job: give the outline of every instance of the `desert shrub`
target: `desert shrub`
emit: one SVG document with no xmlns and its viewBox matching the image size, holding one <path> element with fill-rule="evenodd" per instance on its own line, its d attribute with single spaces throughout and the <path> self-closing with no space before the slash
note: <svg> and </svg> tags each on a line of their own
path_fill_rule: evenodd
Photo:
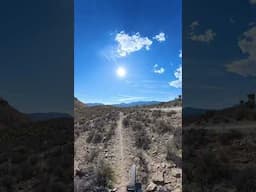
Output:
<svg viewBox="0 0 256 192">
<path fill-rule="evenodd" d="M 194 182 L 196 182 L 200 187 L 202 192 L 207 191 L 208 191 L 213 188 L 213 186 L 217 184 L 226 180 L 230 180 L 230 176 L 231 170 L 228 164 L 224 164 L 216 154 L 216 152 L 202 151 L 196 158 L 191 160 L 192 163 L 194 168 L 193 175 L 192 175 Z"/>
<path fill-rule="evenodd" d="M 5 153 L 1 153 L 0 156 L 0 164 L 1 164 L 8 161 L 8 155 Z"/>
<path fill-rule="evenodd" d="M 60 182 L 52 182 L 49 187 L 50 188 L 50 192 L 66 192 L 67 191 L 67 187 L 66 184 L 64 184 Z"/>
<path fill-rule="evenodd" d="M 149 172 L 148 165 L 142 153 L 143 152 L 138 152 L 137 155 L 139 161 L 138 164 L 138 179 L 142 184 L 146 185 L 148 182 L 149 176 Z"/>
<path fill-rule="evenodd" d="M 87 135 L 86 141 L 87 143 L 91 143 L 92 140 L 94 136 L 94 130 L 92 130 L 88 132 L 88 137 Z"/>
<path fill-rule="evenodd" d="M 228 145 L 232 143 L 234 140 L 238 140 L 242 139 L 243 135 L 240 131 L 236 130 L 231 130 L 231 131 L 226 133 L 222 133 L 219 137 L 219 139 L 220 143 L 224 145 Z"/>
<path fill-rule="evenodd" d="M 141 121 L 142 118 L 143 120 L 143 114 L 139 112 L 136 112 L 135 119 L 137 121 Z"/>
<path fill-rule="evenodd" d="M 27 156 L 25 153 L 15 152 L 13 152 L 12 155 L 12 163 L 17 164 L 26 160 Z"/>
<path fill-rule="evenodd" d="M 181 158 L 177 155 L 178 151 L 178 150 L 174 142 L 174 139 L 172 139 L 168 141 L 167 144 L 166 150 L 167 152 L 166 156 L 166 160 L 174 162 L 178 167 L 181 167 Z"/>
<path fill-rule="evenodd" d="M 236 117 L 235 117 L 237 121 L 241 121 L 247 118 L 248 114 L 248 112 L 244 110 L 239 110 L 236 115 Z"/>
<path fill-rule="evenodd" d="M 157 118 L 161 117 L 161 111 L 159 110 L 155 110 L 152 112 L 152 116 L 155 118 Z"/>
<path fill-rule="evenodd" d="M 169 117 L 170 117 L 177 113 L 176 111 L 172 110 L 168 112 L 167 115 Z"/>
<path fill-rule="evenodd" d="M 107 141 L 109 141 L 115 133 L 115 129 L 111 127 L 107 132 L 104 138 L 104 143 L 108 144 L 107 143 Z"/>
<path fill-rule="evenodd" d="M 5 188 L 7 192 L 11 192 L 14 191 L 14 178 L 10 176 L 6 175 L 7 176 L 2 177 L 1 182 L 1 186 Z"/>
<path fill-rule="evenodd" d="M 164 134 L 168 132 L 173 132 L 175 128 L 171 125 L 168 125 L 165 121 L 161 120 L 159 122 L 158 120 L 153 130 L 159 134 Z"/>
<path fill-rule="evenodd" d="M 19 169 L 16 170 L 19 172 L 20 178 L 22 180 L 27 180 L 33 177 L 34 174 L 33 167 L 30 166 L 29 163 L 25 162 L 26 163 L 23 163 L 19 165 Z"/>
<path fill-rule="evenodd" d="M 177 149 L 181 149 L 182 147 L 182 129 L 181 128 L 177 128 L 176 130 L 175 128 L 174 134 L 174 138 L 173 136 L 174 142 L 174 143 Z"/>
<path fill-rule="evenodd" d="M 99 161 L 96 168 L 95 169 L 95 185 L 99 187 L 107 187 L 111 189 L 114 178 L 114 173 L 112 169 L 105 161 L 101 160 L 102 161 Z"/>
<path fill-rule="evenodd" d="M 169 160 L 174 161 L 174 160 L 176 157 L 176 152 L 177 150 L 174 145 L 170 142 L 168 142 L 167 147 L 167 154 L 166 159 Z"/>
<path fill-rule="evenodd" d="M 234 174 L 234 177 L 233 182 L 237 190 L 237 191 L 242 192 L 251 192 L 256 191 L 256 169 L 254 168 L 247 168 L 245 169 L 240 171 L 236 174 Z"/>
<path fill-rule="evenodd" d="M 8 174 L 9 170 L 7 164 L 8 163 L 2 163 L 4 164 L 0 164 L 0 178 L 1 178 Z"/>
<path fill-rule="evenodd" d="M 87 160 L 88 162 L 92 162 L 97 158 L 99 153 L 96 149 L 92 149 L 88 155 Z"/>
<path fill-rule="evenodd" d="M 95 130 L 99 131 L 101 131 L 99 132 L 104 131 L 104 121 L 102 119 L 98 119 L 95 123 Z"/>
<path fill-rule="evenodd" d="M 146 123 L 149 124 L 152 122 L 152 121 L 149 116 L 148 118 L 147 116 Z"/>
<path fill-rule="evenodd" d="M 94 136 L 92 141 L 94 144 L 101 143 L 103 138 L 102 134 L 97 132 L 96 132 Z"/>
<path fill-rule="evenodd" d="M 151 141 L 146 132 L 144 129 L 141 129 L 141 130 L 135 133 L 135 143 L 136 147 L 142 149 L 146 150 L 150 148 Z"/>
<path fill-rule="evenodd" d="M 187 146 L 191 146 L 195 148 L 198 147 L 208 145 L 209 143 L 207 132 L 209 130 L 201 129 L 193 129 L 189 130 L 183 130 L 182 137 L 183 143 L 185 147 Z"/>
<path fill-rule="evenodd" d="M 134 124 L 132 128 L 133 128 L 133 131 L 139 131 L 143 129 L 143 125 L 141 123 L 137 122 L 135 123 Z"/>
<path fill-rule="evenodd" d="M 129 125 L 129 121 L 127 117 L 125 119 L 124 117 L 123 123 L 124 127 L 128 127 Z"/>
</svg>

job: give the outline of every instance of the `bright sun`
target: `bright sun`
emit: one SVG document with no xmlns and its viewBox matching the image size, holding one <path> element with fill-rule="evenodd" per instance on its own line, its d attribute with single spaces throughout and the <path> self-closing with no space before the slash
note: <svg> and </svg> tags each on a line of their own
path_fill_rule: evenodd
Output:
<svg viewBox="0 0 256 192">
<path fill-rule="evenodd" d="M 117 76 L 120 77 L 125 77 L 126 76 L 126 72 L 125 68 L 121 67 L 118 67 L 116 71 Z"/>
</svg>

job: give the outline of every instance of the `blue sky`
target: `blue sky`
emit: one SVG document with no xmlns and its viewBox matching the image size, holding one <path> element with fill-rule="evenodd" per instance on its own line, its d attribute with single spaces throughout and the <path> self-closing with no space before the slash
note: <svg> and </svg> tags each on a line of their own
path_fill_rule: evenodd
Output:
<svg viewBox="0 0 256 192">
<path fill-rule="evenodd" d="M 164 101 L 171 100 L 181 93 L 181 42 L 181 0 L 162 0 L 158 1 L 140 0 L 141 1 L 133 0 L 128 1 L 120 0 L 111 0 L 107 1 L 99 0 L 75 0 L 75 36 L 74 40 L 75 74 L 74 73 L 75 82 L 74 86 L 75 92 L 75 96 L 86 103 L 98 102 L 108 104 L 126 102 L 154 100 Z M 119 67 L 124 69 L 127 74 L 123 77 L 118 76 L 116 72 Z"/>
<path fill-rule="evenodd" d="M 73 54 L 73 1 L 63 1 L 59 2 L 50 0 L 39 1 L 29 0 L 27 1 L 6 1 L 2 2 L 0 14 L 1 27 L 0 36 L 1 61 L 0 80 L 0 97 L 3 97 L 11 105 L 20 111 L 25 113 L 52 112 L 59 112 L 73 114 L 73 77 L 74 73 Z"/>
<path fill-rule="evenodd" d="M 223 1 L 219 0 L 213 1 L 203 1 L 197 0 L 195 1 L 184 1 L 183 4 L 183 48 L 184 57 L 183 60 L 183 106 L 189 106 L 199 108 L 222 108 L 234 105 L 239 103 L 240 99 L 246 99 L 248 93 L 255 93 L 256 83 L 256 37 L 256 0 L 245 0 Z"/>
</svg>

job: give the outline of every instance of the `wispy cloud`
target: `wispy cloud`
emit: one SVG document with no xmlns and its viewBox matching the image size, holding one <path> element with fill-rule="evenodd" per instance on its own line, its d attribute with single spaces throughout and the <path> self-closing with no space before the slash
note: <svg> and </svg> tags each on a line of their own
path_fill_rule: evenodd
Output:
<svg viewBox="0 0 256 192">
<path fill-rule="evenodd" d="M 197 21 L 195 21 L 191 23 L 190 28 L 189 39 L 193 40 L 191 41 L 206 42 L 208 43 L 215 39 L 216 33 L 211 29 L 206 29 L 203 33 L 199 34 L 197 34 L 195 33 L 195 29 L 199 26 L 199 22 Z"/>
<path fill-rule="evenodd" d="M 159 34 L 154 36 L 153 39 L 157 40 L 158 42 L 162 42 L 166 41 L 165 33 L 161 32 Z"/>
<path fill-rule="evenodd" d="M 118 102 L 129 102 L 142 100 L 149 99 L 149 97 L 138 96 L 124 95 L 119 95 L 117 99 Z"/>
<path fill-rule="evenodd" d="M 115 40 L 118 44 L 117 52 L 120 57 L 124 57 L 130 54 L 130 53 L 138 51 L 144 48 L 147 50 L 149 50 L 151 45 L 152 45 L 152 41 L 147 37 L 142 37 L 139 32 L 135 33 L 134 35 L 130 35 L 126 33 L 123 31 L 120 32 L 115 35 Z"/>
<path fill-rule="evenodd" d="M 181 88 L 182 86 L 182 66 L 181 66 L 175 70 L 174 75 L 176 78 L 177 79 L 170 82 L 169 83 L 170 86 L 177 88 Z"/>
<path fill-rule="evenodd" d="M 117 55 L 115 47 L 111 46 L 107 46 L 100 51 L 100 55 L 109 63 L 111 64 L 115 64 L 119 63 L 117 61 L 117 56 L 119 55 Z"/>
<path fill-rule="evenodd" d="M 182 58 L 182 50 L 180 50 L 179 53 L 179 58 Z"/>
<path fill-rule="evenodd" d="M 168 88 L 168 84 L 167 86 L 166 81 L 162 80 L 161 81 L 155 80 L 140 80 L 139 82 L 137 81 L 130 81 L 126 82 L 129 86 L 138 88 L 138 90 L 152 90 L 156 91 L 154 90 L 161 88 L 165 89 L 165 88 L 169 90 Z"/>
<path fill-rule="evenodd" d="M 235 73 L 246 77 L 249 76 L 256 76 L 256 27 L 253 27 L 247 31 L 243 33 L 243 37 L 238 41 L 238 45 L 242 52 L 243 53 L 247 55 L 248 55 L 247 58 L 234 61 L 230 64 L 226 65 L 226 67 L 227 71 Z"/>
<path fill-rule="evenodd" d="M 163 67 L 159 67 L 158 64 L 155 64 L 153 67 L 153 72 L 158 74 L 162 74 L 166 71 L 165 70 Z"/>
</svg>

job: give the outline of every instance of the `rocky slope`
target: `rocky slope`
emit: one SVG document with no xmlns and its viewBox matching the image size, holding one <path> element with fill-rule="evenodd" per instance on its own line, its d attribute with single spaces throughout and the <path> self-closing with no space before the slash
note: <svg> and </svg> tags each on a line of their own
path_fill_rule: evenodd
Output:
<svg viewBox="0 0 256 192">
<path fill-rule="evenodd" d="M 183 138 L 183 192 L 196 191 L 200 192 L 209 191 L 230 191 L 235 192 L 256 191 L 256 171 L 255 167 L 256 163 L 256 156 L 255 152 L 256 146 L 256 142 L 255 138 L 256 134 L 255 109 L 238 106 L 233 107 L 216 111 L 211 111 L 195 118 L 185 126 L 183 128 Z"/>
<path fill-rule="evenodd" d="M 181 110 L 176 108 L 172 111 L 168 104 L 168 110 L 161 110 L 164 108 L 155 109 L 156 107 L 123 108 L 107 107 L 105 106 L 84 108 L 81 112 L 75 114 L 75 168 L 74 172 L 75 180 L 75 191 L 88 191 L 108 191 L 112 190 L 121 192 L 124 191 L 129 179 L 129 169 L 134 164 L 136 165 L 138 174 L 138 182 L 142 184 L 143 191 L 181 191 L 181 180 L 182 176 L 181 167 Z"/>
<path fill-rule="evenodd" d="M 51 120 L 36 122 L 31 122 L 28 117 L 11 106 L 7 102 L 2 99 L 0 102 L 0 181 L 0 192 L 11 192 L 54 191 L 69 191 L 73 190 L 73 184 L 72 180 L 73 172 L 73 118 L 62 118 Z"/>
</svg>

